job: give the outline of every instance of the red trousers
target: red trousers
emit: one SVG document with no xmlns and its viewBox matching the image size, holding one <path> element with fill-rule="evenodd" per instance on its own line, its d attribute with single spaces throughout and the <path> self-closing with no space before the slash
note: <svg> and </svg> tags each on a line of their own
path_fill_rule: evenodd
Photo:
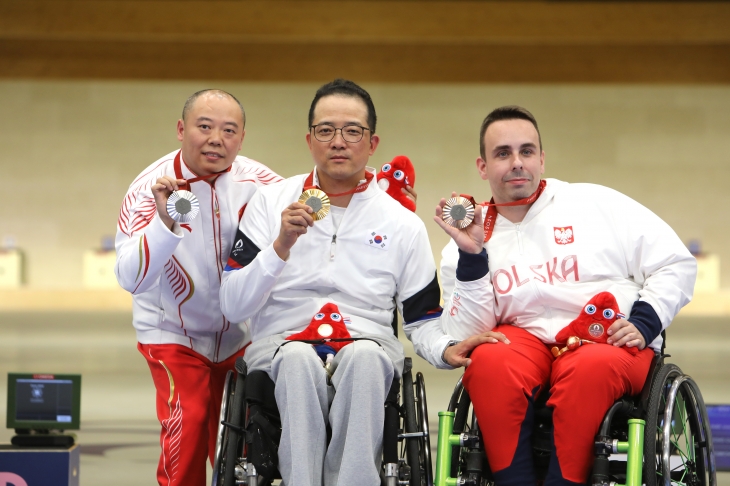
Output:
<svg viewBox="0 0 730 486">
<path fill-rule="evenodd" d="M 465 372 L 464 384 L 471 398 L 483 436 L 490 467 L 499 485 L 500 471 L 532 469 L 530 439 L 531 430 L 522 427 L 523 422 L 532 424 L 532 403 L 539 391 L 550 383 L 550 398 L 547 403 L 553 410 L 555 452 L 558 465 L 552 460 L 545 484 L 586 483 L 593 461 L 593 442 L 605 413 L 620 396 L 639 394 L 647 377 L 653 356 L 653 350 L 646 348 L 635 356 L 620 348 L 604 344 L 585 345 L 556 359 L 552 355 L 547 345 L 525 330 L 509 325 L 500 325 L 494 330 L 504 333 L 512 343 L 484 344 L 476 348 L 471 355 L 472 362 Z M 523 477 L 505 480 L 501 484 L 525 484 Z M 505 478 L 515 476 L 506 473 Z"/>
<path fill-rule="evenodd" d="M 221 363 L 214 363 L 185 346 L 173 344 L 151 345 L 138 343 L 138 349 L 147 360 L 156 390 L 156 406 L 158 419 L 162 427 L 160 439 L 162 450 L 157 473 L 158 483 L 162 486 L 179 485 L 204 486 L 206 482 L 206 456 L 213 463 L 221 403 L 226 373 L 234 368 L 236 358 L 243 355 L 243 349 Z"/>
</svg>

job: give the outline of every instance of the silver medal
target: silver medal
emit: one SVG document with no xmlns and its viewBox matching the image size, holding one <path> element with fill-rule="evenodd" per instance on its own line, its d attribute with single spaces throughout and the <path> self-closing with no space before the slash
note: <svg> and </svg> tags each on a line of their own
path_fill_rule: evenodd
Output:
<svg viewBox="0 0 730 486">
<path fill-rule="evenodd" d="M 183 190 L 179 190 L 173 192 L 169 197 L 167 203 L 167 211 L 169 216 L 178 223 L 188 223 L 194 220 L 199 212 L 199 201 L 193 193 Z"/>
</svg>

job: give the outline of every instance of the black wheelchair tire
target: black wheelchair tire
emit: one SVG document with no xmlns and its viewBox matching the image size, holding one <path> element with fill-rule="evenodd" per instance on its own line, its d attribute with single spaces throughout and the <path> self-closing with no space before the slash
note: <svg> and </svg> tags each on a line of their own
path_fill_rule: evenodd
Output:
<svg viewBox="0 0 730 486">
<path fill-rule="evenodd" d="M 239 431 L 229 427 L 223 460 L 223 486 L 236 486 L 235 471 L 235 467 L 243 450 L 241 435 Z M 245 377 L 238 373 L 236 373 L 235 387 L 233 391 L 231 404 L 229 405 L 228 422 L 234 426 L 240 427 L 243 420 L 244 408 L 244 389 Z"/>
<path fill-rule="evenodd" d="M 223 458 L 226 446 L 228 434 L 228 428 L 221 423 L 229 420 L 229 412 L 231 401 L 233 375 L 233 371 L 228 371 L 225 379 L 223 393 L 221 400 L 221 409 L 219 417 L 218 431 L 216 449 L 214 459 L 212 475 L 212 486 L 222 486 L 223 476 Z"/>
<path fill-rule="evenodd" d="M 418 441 L 420 452 L 419 461 L 423 469 L 422 482 L 427 486 L 433 486 L 433 471 L 431 453 L 430 431 L 429 427 L 428 416 L 427 401 L 424 375 L 419 371 L 416 376 L 416 394 L 418 401 L 417 413 L 418 417 L 417 421 L 420 425 L 420 431 L 424 433 L 424 437 Z"/>
<path fill-rule="evenodd" d="M 716 484 L 711 438 L 705 405 L 698 388 L 692 379 L 684 375 L 675 364 L 665 364 L 656 372 L 647 407 L 646 424 L 644 439 L 644 470 L 643 481 L 646 486 L 658 486 L 664 483 L 663 473 L 664 463 L 662 456 L 663 427 L 665 419 L 665 410 L 670 389 L 675 380 L 681 380 L 672 405 L 672 430 L 678 427 L 675 412 L 685 419 L 680 420 L 679 426 L 690 430 L 682 432 L 692 440 L 696 461 L 686 462 L 685 468 L 674 471 L 674 476 L 682 476 L 671 479 L 672 484 L 687 484 L 702 486 L 712 486 Z M 696 435 L 700 438 L 699 443 L 693 442 Z"/>
<path fill-rule="evenodd" d="M 664 414 L 663 404 L 666 394 L 674 379 L 682 375 L 680 368 L 673 364 L 664 364 L 655 374 L 652 385 L 647 406 L 645 431 L 644 436 L 644 456 L 643 483 L 647 486 L 657 486 L 661 483 L 657 474 L 661 469 L 661 436 L 658 429 Z"/>
<path fill-rule="evenodd" d="M 460 383 L 454 393 L 459 395 L 456 407 L 453 429 L 453 434 L 458 434 L 465 431 L 469 411 L 471 407 L 471 402 L 469 394 Z M 453 446 L 452 449 L 450 477 L 457 477 L 459 473 L 459 467 L 461 459 L 460 454 L 461 448 L 458 446 Z"/>
<path fill-rule="evenodd" d="M 405 433 L 413 433 L 418 432 L 415 402 L 413 379 L 411 371 L 409 370 L 403 374 L 402 379 L 403 406 L 405 411 L 404 417 Z M 418 440 L 405 438 L 405 441 L 407 462 L 411 469 L 410 486 L 422 486 L 422 481 L 419 460 L 419 447 Z"/>
</svg>

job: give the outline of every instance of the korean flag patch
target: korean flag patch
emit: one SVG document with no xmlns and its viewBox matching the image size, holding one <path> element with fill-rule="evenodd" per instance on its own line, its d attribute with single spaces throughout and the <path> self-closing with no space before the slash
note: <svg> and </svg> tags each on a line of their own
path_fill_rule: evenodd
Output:
<svg viewBox="0 0 730 486">
<path fill-rule="evenodd" d="M 367 239 L 368 246 L 375 247 L 387 251 L 389 244 L 388 237 L 386 234 L 373 231 L 370 234 Z"/>
</svg>

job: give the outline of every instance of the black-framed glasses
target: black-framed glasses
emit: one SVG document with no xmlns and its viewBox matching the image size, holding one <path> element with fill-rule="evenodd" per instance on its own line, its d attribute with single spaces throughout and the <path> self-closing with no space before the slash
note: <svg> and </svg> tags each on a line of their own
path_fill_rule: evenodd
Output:
<svg viewBox="0 0 730 486">
<path fill-rule="evenodd" d="M 354 143 L 361 141 L 366 130 L 372 131 L 371 129 L 353 124 L 345 126 L 341 128 L 336 128 L 329 124 L 321 124 L 317 125 L 313 125 L 310 127 L 313 131 L 315 139 L 321 142 L 328 142 L 334 139 L 337 131 L 340 131 L 343 139 L 347 142 Z"/>
</svg>

